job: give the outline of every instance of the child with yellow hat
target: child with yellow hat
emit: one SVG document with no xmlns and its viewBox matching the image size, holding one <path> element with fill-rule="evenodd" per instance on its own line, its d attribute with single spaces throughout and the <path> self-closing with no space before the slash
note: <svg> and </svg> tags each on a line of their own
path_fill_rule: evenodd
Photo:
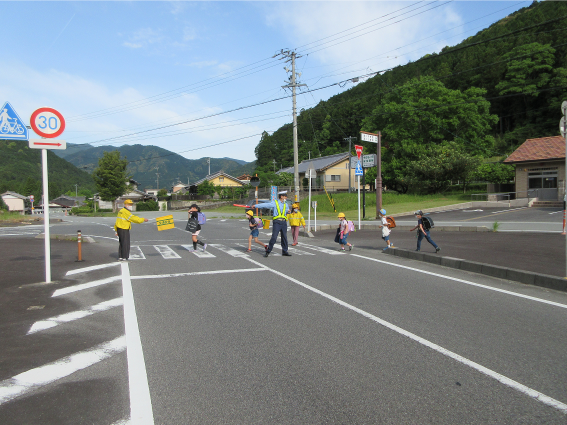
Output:
<svg viewBox="0 0 567 425">
<path fill-rule="evenodd" d="M 248 239 L 248 252 L 252 251 L 251 246 L 252 248 L 252 239 L 254 239 L 254 242 L 260 245 L 267 251 L 268 246 L 263 243 L 258 239 L 259 231 L 258 227 L 259 225 L 258 221 L 254 218 L 254 214 L 252 210 L 247 210 L 246 214 L 249 221 L 249 226 L 251 231 L 250 235 Z"/>
<path fill-rule="evenodd" d="M 292 247 L 298 244 L 299 226 L 303 226 L 305 232 L 306 226 L 304 218 L 299 210 L 300 208 L 300 204 L 295 202 L 292 206 L 292 211 L 287 215 L 288 221 L 291 227 L 293 239 Z"/>
</svg>

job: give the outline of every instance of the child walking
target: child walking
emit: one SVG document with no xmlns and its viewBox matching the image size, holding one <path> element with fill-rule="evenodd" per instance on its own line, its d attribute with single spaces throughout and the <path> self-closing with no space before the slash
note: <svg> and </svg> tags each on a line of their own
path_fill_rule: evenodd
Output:
<svg viewBox="0 0 567 425">
<path fill-rule="evenodd" d="M 197 223 L 196 230 L 192 234 L 193 250 L 197 250 L 197 244 L 202 245 L 202 251 L 205 251 L 208 245 L 199 240 L 198 236 L 201 230 L 201 226 L 198 222 L 198 215 L 201 211 L 197 204 L 192 204 L 188 210 L 189 220 L 195 220 Z"/>
<path fill-rule="evenodd" d="M 340 221 L 339 232 L 339 243 L 341 247 L 340 250 L 341 252 L 345 252 L 345 244 L 349 249 L 350 252 L 354 246 L 346 241 L 349 234 L 349 229 L 348 222 L 344 213 L 340 212 L 342 213 L 337 214 Z"/>
<path fill-rule="evenodd" d="M 254 242 L 261 245 L 267 252 L 268 246 L 261 242 L 258 238 L 259 234 L 258 223 L 253 215 L 253 211 L 250 210 L 246 212 L 246 214 L 249 221 L 249 226 L 251 231 L 250 235 L 248 239 L 248 252 L 252 251 L 251 246 L 252 248 L 252 239 L 254 239 Z"/>
<path fill-rule="evenodd" d="M 378 227 L 382 228 L 382 239 L 387 243 L 387 247 L 382 250 L 385 250 L 394 247 L 393 243 L 389 240 L 390 232 L 391 234 L 391 229 L 389 228 L 389 224 L 386 218 L 386 211 L 385 209 L 381 209 L 379 213 L 379 215 L 381 219 L 382 225 Z"/>
<path fill-rule="evenodd" d="M 299 226 L 303 226 L 305 232 L 306 230 L 306 226 L 304 218 L 299 210 L 300 208 L 300 204 L 295 202 L 292 206 L 292 212 L 288 216 L 288 221 L 291 227 L 293 239 L 292 247 L 298 244 Z"/>
</svg>

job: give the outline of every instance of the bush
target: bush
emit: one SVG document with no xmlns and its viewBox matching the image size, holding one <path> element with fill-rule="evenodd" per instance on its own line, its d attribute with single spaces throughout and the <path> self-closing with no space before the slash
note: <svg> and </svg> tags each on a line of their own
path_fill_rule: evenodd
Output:
<svg viewBox="0 0 567 425">
<path fill-rule="evenodd" d="M 71 212 L 71 214 L 91 213 L 95 212 L 94 211 L 93 209 L 87 206 L 83 206 L 81 207 L 73 207 L 70 212 Z"/>
<path fill-rule="evenodd" d="M 136 204 L 136 211 L 159 211 L 159 203 L 153 200 L 149 200 L 145 202 L 140 202 Z"/>
</svg>

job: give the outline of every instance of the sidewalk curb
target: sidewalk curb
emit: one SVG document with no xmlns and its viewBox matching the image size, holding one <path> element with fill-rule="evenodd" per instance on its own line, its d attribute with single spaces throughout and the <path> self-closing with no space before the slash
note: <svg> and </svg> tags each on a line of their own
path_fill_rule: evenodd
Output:
<svg viewBox="0 0 567 425">
<path fill-rule="evenodd" d="M 396 248 L 391 248 L 383 251 L 383 253 L 419 261 L 427 262 L 451 268 L 482 274 L 493 277 L 514 281 L 524 284 L 533 285 L 560 291 L 567 292 L 567 279 L 555 276 L 547 275 L 510 268 L 487 264 L 450 257 L 444 257 L 437 254 L 430 254 Z"/>
<path fill-rule="evenodd" d="M 492 230 L 485 226 L 437 226 L 433 228 L 436 231 L 459 232 L 488 232 Z M 336 229 L 339 225 L 333 225 L 325 224 L 323 225 L 317 225 L 315 230 L 315 226 L 311 226 L 312 230 L 313 231 L 332 230 Z M 380 224 L 366 224 L 362 223 L 359 230 L 381 230 Z M 396 226 L 395 230 L 411 230 L 416 226 L 411 226 L 399 225 L 401 226 Z M 358 227 L 358 226 L 355 222 L 355 226 Z"/>
</svg>

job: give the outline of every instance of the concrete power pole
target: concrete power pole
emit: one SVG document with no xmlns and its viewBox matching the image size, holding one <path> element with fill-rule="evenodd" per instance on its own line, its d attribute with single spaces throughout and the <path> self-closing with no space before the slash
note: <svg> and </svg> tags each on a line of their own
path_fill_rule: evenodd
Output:
<svg viewBox="0 0 567 425">
<path fill-rule="evenodd" d="M 292 67 L 290 71 L 287 67 L 283 67 L 286 72 L 291 72 L 291 76 L 289 78 L 289 83 L 281 88 L 292 88 L 293 118 L 293 137 L 294 159 L 294 172 L 295 194 L 295 202 L 299 202 L 299 196 L 300 186 L 298 168 L 298 144 L 297 125 L 296 102 L 296 88 L 302 86 L 306 86 L 306 84 L 298 84 L 296 78 L 300 78 L 301 74 L 296 73 L 295 68 L 295 60 L 299 58 L 295 51 L 287 50 L 282 50 L 272 57 L 282 56 L 278 59 L 286 59 L 286 63 L 291 62 Z"/>
<path fill-rule="evenodd" d="M 76 190 L 76 197 L 78 197 L 78 184 L 75 184 Z"/>
<path fill-rule="evenodd" d="M 211 174 L 210 169 L 210 156 L 207 160 L 208 166 L 208 175 L 209 175 Z"/>
</svg>

